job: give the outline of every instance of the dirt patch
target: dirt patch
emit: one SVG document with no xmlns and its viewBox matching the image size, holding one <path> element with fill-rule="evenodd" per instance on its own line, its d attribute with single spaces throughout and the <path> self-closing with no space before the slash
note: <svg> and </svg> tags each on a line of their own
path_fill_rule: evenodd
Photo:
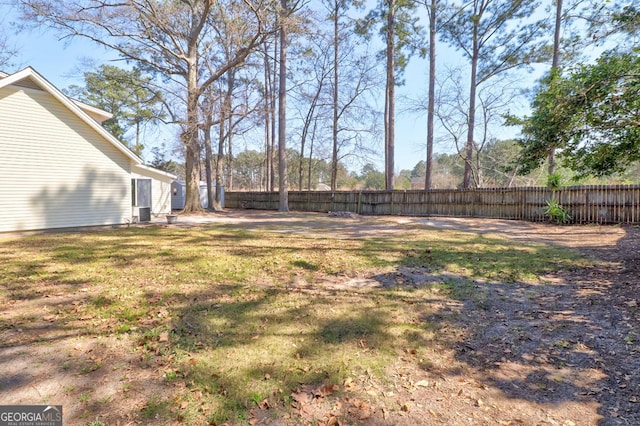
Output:
<svg viewBox="0 0 640 426">
<path fill-rule="evenodd" d="M 584 253 L 597 261 L 593 268 L 566 270 L 545 277 L 536 284 L 466 281 L 455 276 L 402 267 L 390 275 L 332 278 L 322 286 L 338 292 L 401 286 L 428 286 L 438 282 L 464 286 L 467 291 L 443 294 L 440 286 L 433 286 L 430 309 L 419 319 L 432 325 L 434 338 L 426 355 L 408 348 L 389 369 L 384 383 L 366 371 L 333 389 L 303 384 L 291 397 L 291 407 L 272 407 L 265 400 L 252 409 L 246 423 L 261 424 L 465 425 L 640 425 L 640 289 L 637 281 L 640 275 L 640 228 L 631 226 L 558 226 L 514 221 L 442 218 L 337 217 L 292 213 L 230 212 L 180 217 L 177 225 L 154 224 L 150 226 L 206 226 L 237 225 L 252 229 L 268 228 L 282 233 L 327 233 L 344 238 L 384 235 L 401 235 L 418 227 L 505 236 L 516 241 L 554 244 Z M 173 385 L 160 380 L 166 367 L 155 363 L 155 359 L 133 354 L 127 336 L 93 338 L 85 335 L 85 326 L 101 327 L 99 318 L 79 318 L 73 323 L 57 324 L 58 314 L 74 309 L 90 290 L 79 285 L 77 297 L 45 287 L 37 298 L 16 298 L 0 309 L 0 404 L 63 403 L 66 417 L 74 425 L 90 424 L 100 412 L 102 424 L 171 424 L 154 412 L 153 395 L 171 392 Z M 297 283 L 300 291 L 319 291 L 309 283 Z M 158 310 L 157 321 L 165 321 L 166 314 Z M 110 415 L 101 408 L 104 404 L 112 407 Z"/>
<path fill-rule="evenodd" d="M 360 377 L 358 383 L 371 396 L 366 403 L 356 398 L 333 399 L 333 404 L 345 409 L 340 413 L 355 423 L 373 425 L 377 424 L 580 425 L 640 425 L 640 328 L 639 258 L 640 228 L 633 226 L 576 226 L 560 227 L 522 222 L 464 219 L 434 219 L 400 218 L 395 224 L 423 225 L 437 228 L 507 236 L 517 241 L 550 243 L 577 250 L 599 262 L 597 267 L 564 271 L 545 277 L 540 284 L 473 282 L 471 296 L 461 295 L 457 300 L 434 293 L 432 302 L 441 308 L 424 316 L 423 320 L 434 325 L 437 337 L 429 359 L 416 360 L 411 351 L 400 357 L 398 366 L 390 373 L 391 384 L 382 384 L 367 377 Z M 333 283 L 336 288 L 345 290 L 373 286 L 407 285 L 419 286 L 440 281 L 451 283 L 460 279 L 454 276 L 435 274 L 410 268 L 400 268 L 391 276 L 359 278 Z M 312 399 L 305 418 L 321 418 L 322 413 L 331 412 L 331 403 Z M 325 424 L 331 424 L 331 415 L 324 414 Z M 348 233 L 357 232 L 358 224 L 354 223 Z M 388 419 L 390 410 L 401 415 Z M 386 229 L 382 221 L 377 226 Z"/>
<path fill-rule="evenodd" d="M 389 391 L 402 415 L 388 424 L 476 424 L 623 425 L 640 424 L 640 329 L 640 301 L 638 279 L 640 275 L 640 228 L 635 226 L 556 226 L 523 222 L 445 218 L 432 219 L 400 218 L 396 223 L 414 226 L 418 225 L 490 235 L 502 235 L 518 241 L 554 244 L 577 250 L 594 259 L 605 262 L 591 269 L 567 270 L 545 277 L 542 284 L 530 285 L 520 283 L 474 282 L 473 297 L 459 297 L 458 303 L 441 297 L 441 309 L 422 318 L 437 328 L 438 342 L 425 369 L 416 368 L 410 353 L 405 368 L 391 375 L 397 379 Z M 455 276 L 434 274 L 409 268 L 400 268 L 391 276 L 345 281 L 335 286 L 345 289 L 379 284 L 392 285 L 399 280 L 405 285 L 418 286 L 439 281 L 451 282 L 457 280 Z M 374 420 L 360 421 L 366 424 L 385 423 L 385 410 L 390 398 L 380 398 Z M 380 385 L 368 385 L 374 389 Z"/>
<path fill-rule="evenodd" d="M 465 332 L 464 338 L 455 345 L 455 358 L 473 369 L 475 377 L 490 388 L 499 390 L 505 400 L 520 401 L 520 418 L 553 424 L 594 424 L 607 425 L 640 424 L 640 364 L 638 292 L 638 247 L 640 240 L 639 227 L 625 227 L 623 236 L 612 245 L 604 244 L 603 237 L 599 247 L 591 238 L 575 235 L 569 246 L 579 248 L 589 256 L 609 262 L 591 269 L 569 270 L 547 277 L 544 284 L 536 285 L 489 283 L 476 283 L 477 290 L 485 297 L 462 300 L 461 314 L 457 322 Z M 533 407 L 557 407 L 537 417 Z M 615 228 L 605 229 L 608 237 L 617 232 Z"/>
</svg>

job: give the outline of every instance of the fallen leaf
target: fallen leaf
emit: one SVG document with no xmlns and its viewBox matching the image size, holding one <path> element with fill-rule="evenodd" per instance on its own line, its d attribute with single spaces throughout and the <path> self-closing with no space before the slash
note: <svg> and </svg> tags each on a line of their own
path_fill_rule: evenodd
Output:
<svg viewBox="0 0 640 426">
<path fill-rule="evenodd" d="M 169 338 L 169 334 L 168 332 L 164 332 L 159 335 L 159 340 L 157 340 L 161 343 L 166 342 L 168 342 Z"/>
<path fill-rule="evenodd" d="M 297 402 L 301 404 L 303 404 L 308 403 L 311 399 L 310 395 L 308 393 L 304 392 L 295 392 L 291 394 L 291 397 Z"/>
<path fill-rule="evenodd" d="M 370 406 L 366 402 L 362 401 L 358 401 L 358 405 L 356 405 L 356 406 L 358 413 L 359 420 L 364 420 L 370 417 L 372 413 L 372 410 Z"/>
<path fill-rule="evenodd" d="M 334 415 L 327 420 L 326 426 L 340 426 L 340 422 Z"/>
<path fill-rule="evenodd" d="M 330 395 L 334 392 L 340 389 L 338 385 L 331 385 L 325 384 L 327 385 L 323 385 L 315 390 L 314 391 L 314 396 L 320 398 L 325 397 Z"/>
<path fill-rule="evenodd" d="M 368 410 L 361 410 L 359 417 L 359 420 L 365 420 L 371 417 L 371 412 Z"/>
<path fill-rule="evenodd" d="M 187 401 L 183 401 L 181 404 L 180 408 L 184 410 L 185 409 L 188 407 L 189 403 Z"/>
<path fill-rule="evenodd" d="M 420 387 L 427 387 L 429 386 L 429 382 L 426 380 L 421 380 L 417 382 L 416 381 L 415 386 Z"/>
<path fill-rule="evenodd" d="M 258 406 L 261 410 L 266 410 L 270 408 L 271 408 L 270 403 L 269 405 L 268 399 L 265 399 L 259 403 Z"/>
</svg>

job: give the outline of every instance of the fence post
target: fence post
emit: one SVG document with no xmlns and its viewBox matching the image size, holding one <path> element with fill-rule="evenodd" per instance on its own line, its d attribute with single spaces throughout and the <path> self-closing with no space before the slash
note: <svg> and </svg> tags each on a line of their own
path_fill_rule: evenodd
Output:
<svg viewBox="0 0 640 426">
<path fill-rule="evenodd" d="M 391 197 L 390 214 L 393 215 L 394 215 L 394 193 L 393 189 L 390 191 Z"/>
</svg>

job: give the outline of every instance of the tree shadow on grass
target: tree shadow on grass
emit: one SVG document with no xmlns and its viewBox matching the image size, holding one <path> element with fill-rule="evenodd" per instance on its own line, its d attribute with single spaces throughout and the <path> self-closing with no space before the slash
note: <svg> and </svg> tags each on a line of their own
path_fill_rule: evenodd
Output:
<svg viewBox="0 0 640 426">
<path fill-rule="evenodd" d="M 621 414 L 619 402 L 600 397 L 615 388 L 609 381 L 619 378 L 602 366 L 612 342 L 599 347 L 600 334 L 614 323 L 601 320 L 608 318 L 617 323 L 617 319 L 603 311 L 600 319 L 590 307 L 598 300 L 584 295 L 585 289 L 592 291 L 600 280 L 587 277 L 609 272 L 596 269 L 570 270 L 563 280 L 526 284 L 516 281 L 505 283 L 486 280 L 473 281 L 453 275 L 429 276 L 419 286 L 429 285 L 441 278 L 440 288 L 458 303 L 455 310 L 448 307 L 433 314 L 425 314 L 421 319 L 435 329 L 455 326 L 465 331 L 460 339 L 442 334 L 441 343 L 453 349 L 457 360 L 467 365 L 478 374 L 487 385 L 499 390 L 510 399 L 552 407 L 570 403 L 576 409 L 595 400 L 599 405 L 604 424 L 618 424 L 616 419 L 632 418 L 628 410 Z M 301 302 L 272 312 L 273 303 L 290 289 L 276 288 L 265 289 L 245 288 L 246 293 L 226 302 L 217 300 L 218 295 L 204 293 L 197 297 L 202 305 L 190 305 L 176 311 L 175 346 L 194 351 L 196 361 L 185 369 L 185 378 L 220 400 L 220 413 L 240 415 L 252 406 L 251 401 L 272 397 L 280 401 L 302 383 L 342 383 L 346 372 L 324 362 L 317 348 L 332 352 L 346 346 L 378 349 L 397 338 L 387 333 L 389 319 L 382 315 L 372 315 L 360 306 L 338 316 L 319 319 L 313 312 L 327 307 L 321 296 L 309 304 Z M 486 241 L 472 238 L 467 246 L 458 242 L 457 250 L 446 254 L 446 260 L 479 275 L 485 273 L 485 267 L 478 268 L 478 262 L 484 259 L 475 246 Z M 500 264 L 495 267 L 510 277 L 517 277 L 518 260 L 511 246 L 495 247 Z M 379 293 L 395 285 L 396 273 L 375 276 L 380 284 Z M 275 348 L 260 342 L 278 338 L 288 343 L 276 362 Z M 226 357 L 235 360 L 231 363 L 208 364 L 218 351 L 226 351 Z M 552 256 L 554 252 L 539 244 L 534 248 L 541 257 Z M 415 255 L 412 259 L 401 259 L 397 266 L 416 268 Z M 316 325 L 311 329 L 295 328 L 295 324 L 314 320 Z M 464 374 L 456 367 L 441 373 L 451 376 Z M 278 332 L 268 327 L 273 322 L 288 325 Z M 386 292 L 384 298 L 390 301 L 399 298 Z M 421 263 L 430 258 L 420 253 Z M 626 341 L 618 350 L 629 349 Z M 280 396 L 273 395 L 274 389 L 280 389 Z M 386 247 L 379 247 L 376 252 L 383 252 Z M 202 336 L 218 336 L 208 340 Z M 258 354 L 257 358 L 251 358 L 250 353 Z"/>
<path fill-rule="evenodd" d="M 349 297 L 341 292 L 320 292 L 312 294 L 281 287 L 260 288 L 238 287 L 231 298 L 216 291 L 202 292 L 189 298 L 196 303 L 189 303 L 175 310 L 171 328 L 170 344 L 174 351 L 185 351 L 190 354 L 187 361 L 183 360 L 179 368 L 181 377 L 191 391 L 202 391 L 210 409 L 207 421 L 223 422 L 240 420 L 265 400 L 283 415 L 290 410 L 290 395 L 307 386 L 315 387 L 341 385 L 354 368 L 371 368 L 367 357 L 377 351 L 382 352 L 371 356 L 376 366 L 390 358 L 390 343 L 395 341 L 387 332 L 389 317 L 373 305 L 355 309 L 332 296 Z M 364 360 L 356 360 L 365 353 Z"/>
<path fill-rule="evenodd" d="M 91 293 L 75 292 L 75 301 L 64 295 L 42 300 L 50 306 L 52 319 L 25 318 L 23 335 L 12 329 L 0 359 L 2 364 L 21 359 L 19 352 L 51 344 L 51 352 L 43 352 L 41 362 L 53 373 L 48 383 L 60 395 L 62 386 L 76 399 L 69 404 L 73 419 L 81 419 L 84 412 L 98 413 L 111 421 L 183 422 L 193 424 L 206 420 L 246 423 L 248 414 L 264 398 L 278 404 L 279 414 L 288 412 L 291 394 L 304 385 L 340 384 L 357 369 L 384 369 L 403 349 L 433 344 L 422 333 L 428 328 L 439 334 L 439 343 L 453 350 L 457 361 L 477 373 L 485 385 L 497 389 L 510 400 L 553 407 L 568 403 L 597 402 L 604 426 L 638 421 L 635 411 L 638 382 L 637 322 L 632 319 L 638 312 L 630 302 L 637 299 L 637 274 L 623 277 L 617 269 L 576 269 L 563 272 L 537 284 L 526 284 L 516 279 L 508 283 L 490 279 L 473 281 L 453 275 L 434 274 L 445 266 L 454 264 L 482 277 L 493 268 L 517 278 L 518 256 L 512 246 L 495 244 L 497 264 L 488 268 L 489 260 L 476 247 L 487 243 L 487 237 L 469 239 L 465 245 L 454 239 L 441 240 L 439 247 L 425 240 L 399 260 L 385 259 L 380 264 L 397 267 L 393 273 L 376 275 L 377 287 L 335 290 L 318 283 L 306 293 L 286 283 L 281 286 L 222 284 L 205 269 L 215 243 L 207 232 L 199 237 L 202 251 L 171 256 L 170 248 L 153 247 L 167 265 L 189 264 L 191 269 L 178 272 L 198 280 L 194 286 L 186 278 L 179 290 L 152 285 L 141 295 L 121 294 L 122 300 L 131 300 L 132 313 L 108 311 L 119 305 L 113 298 L 99 298 L 100 283 L 94 281 Z M 128 242 L 117 245 L 105 238 L 82 263 L 89 263 L 108 249 L 98 265 L 144 262 L 144 254 L 135 252 L 137 233 L 131 233 Z M 417 304 L 424 308 L 420 323 L 394 335 L 388 330 L 403 305 Z M 45 264 L 17 264 L 34 292 L 41 279 L 49 283 L 52 273 Z M 411 298 L 407 291 L 394 293 L 394 286 L 408 290 L 409 283 L 419 288 L 435 285 L 452 303 L 440 303 L 443 299 Z M 0 381 L 12 394 L 34 382 L 40 369 L 32 375 L 8 374 Z M 67 319 L 76 303 L 109 312 L 107 322 L 99 317 Z M 402 246 L 373 239 L 363 242 L 364 249 L 379 257 Z M 59 248 L 57 262 L 76 263 L 84 240 L 80 237 L 71 248 Z M 458 365 L 438 372 L 455 378 L 463 374 Z M 58 269 L 57 277 L 71 285 L 76 278 Z M 162 231 L 144 231 L 139 243 L 154 244 L 145 240 Z M 187 234 L 171 231 L 170 241 L 183 241 Z M 537 256 L 553 256 L 544 246 L 536 245 Z M 262 247 L 257 256 L 266 260 L 273 247 Z M 231 250 L 237 239 L 224 239 L 223 248 Z M 118 410 L 135 414 L 133 419 L 118 417 Z M 618 246 L 620 252 L 627 250 L 628 235 Z M 109 347 L 124 343 L 128 352 Z M 128 251 L 131 257 L 115 255 L 117 250 Z M 120 325 L 132 326 L 131 331 L 117 331 Z M 125 409 L 121 404 L 145 402 Z M 133 280 L 129 294 L 139 290 Z M 452 336 L 448 331 L 454 328 L 463 332 Z M 118 371 L 115 384 L 109 371 Z M 293 243 L 282 250 L 298 250 Z M 127 324 L 115 324 L 125 318 Z"/>
<path fill-rule="evenodd" d="M 498 388 L 509 398 L 552 407 L 568 403 L 579 404 L 598 403 L 599 425 L 640 424 L 640 356 L 637 298 L 639 288 L 638 277 L 621 276 L 619 264 L 601 265 L 562 271 L 537 284 L 489 282 L 452 282 L 450 296 L 463 303 L 455 318 L 427 315 L 424 320 L 437 324 L 456 323 L 466 331 L 466 337 L 459 341 L 446 342 L 446 336 L 442 336 L 443 342 L 456 350 L 456 358 L 481 374 L 486 384 Z M 628 246 L 637 247 L 640 233 L 635 229 L 627 229 L 627 235 L 619 241 L 617 250 L 634 254 L 629 257 L 637 258 L 637 252 L 630 251 Z M 474 292 L 458 291 L 464 286 L 473 285 Z"/>
</svg>

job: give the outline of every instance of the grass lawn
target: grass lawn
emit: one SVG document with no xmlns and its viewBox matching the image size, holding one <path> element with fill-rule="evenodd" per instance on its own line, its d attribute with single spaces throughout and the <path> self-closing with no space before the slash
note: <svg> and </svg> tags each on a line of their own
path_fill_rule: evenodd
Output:
<svg viewBox="0 0 640 426">
<path fill-rule="evenodd" d="M 365 420 L 375 404 L 387 416 L 409 411 L 408 405 L 388 403 L 394 385 L 402 381 L 401 363 L 415 371 L 431 372 L 439 366 L 438 356 L 465 330 L 453 330 L 448 338 L 430 318 L 445 306 L 453 322 L 460 301 L 471 298 L 481 310 L 483 294 L 475 291 L 474 281 L 538 283 L 547 272 L 578 266 L 586 262 L 572 252 L 542 244 L 514 242 L 505 239 L 462 232 L 411 227 L 387 234 L 356 237 L 313 231 L 288 234 L 279 229 L 252 229 L 229 225 L 194 228 L 147 227 L 100 232 L 50 234 L 0 240 L 0 322 L 0 332 L 12 337 L 0 342 L 1 349 L 23 348 L 21 357 L 33 350 L 51 357 L 38 362 L 52 374 L 76 378 L 48 396 L 34 395 L 34 403 L 56 403 L 63 397 L 73 424 L 115 424 L 115 419 L 128 419 L 146 424 L 255 424 L 265 418 L 291 419 L 293 425 L 305 414 L 305 406 L 333 395 L 347 395 L 350 409 L 326 406 L 325 424 L 345 422 L 347 410 L 357 419 Z M 98 384 L 116 380 L 116 385 L 98 391 Z M 407 282 L 412 272 L 425 280 Z M 19 328 L 22 337 L 10 333 Z"/>
</svg>

